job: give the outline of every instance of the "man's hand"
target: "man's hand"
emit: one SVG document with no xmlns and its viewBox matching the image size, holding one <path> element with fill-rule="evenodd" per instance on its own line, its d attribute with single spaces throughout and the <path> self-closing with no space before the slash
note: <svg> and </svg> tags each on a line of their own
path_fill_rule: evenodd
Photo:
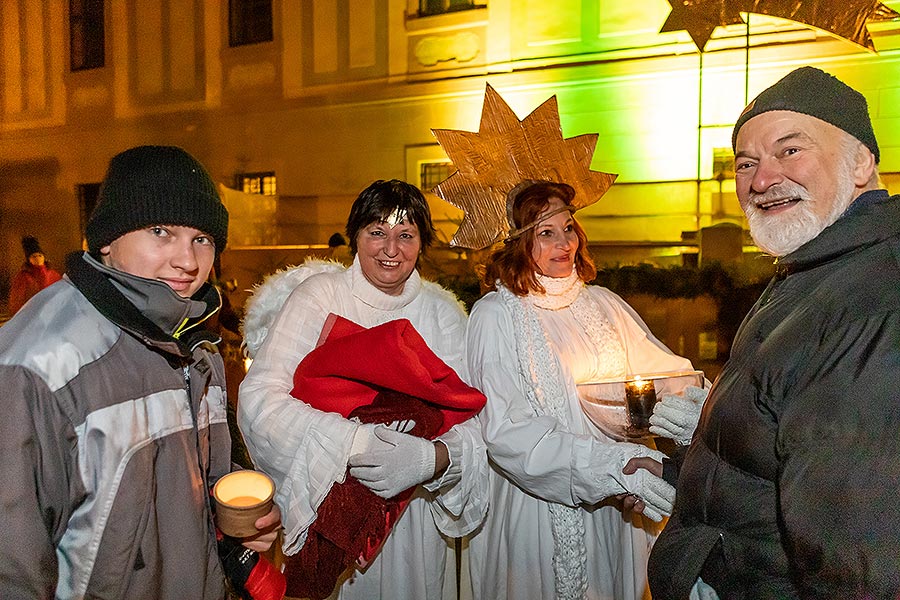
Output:
<svg viewBox="0 0 900 600">
<path fill-rule="evenodd" d="M 243 546 L 251 550 L 259 552 L 265 552 L 269 550 L 277 538 L 281 527 L 281 516 L 279 506 L 273 503 L 273 507 L 270 512 L 256 520 L 254 525 L 260 532 L 252 536 L 246 537 L 241 540 Z"/>
<path fill-rule="evenodd" d="M 675 489 L 661 478 L 663 470 L 662 464 L 650 457 L 636 457 L 629 460 L 623 468 L 622 473 L 628 476 L 626 487 L 630 493 L 616 496 L 623 501 L 623 509 L 641 513 L 656 522 L 660 522 L 664 516 L 670 515 L 674 504 Z"/>
</svg>

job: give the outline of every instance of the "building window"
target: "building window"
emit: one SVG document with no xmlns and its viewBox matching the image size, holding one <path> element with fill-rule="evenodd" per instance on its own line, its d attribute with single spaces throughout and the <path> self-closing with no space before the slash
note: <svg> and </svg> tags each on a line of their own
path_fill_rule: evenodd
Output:
<svg viewBox="0 0 900 600">
<path fill-rule="evenodd" d="M 429 191 L 449 177 L 456 170 L 452 162 L 445 161 L 439 162 L 426 162 L 420 163 L 420 188 L 424 191 Z"/>
<path fill-rule="evenodd" d="M 244 192 L 252 194 L 273 195 L 277 195 L 276 186 L 276 177 L 274 172 L 259 172 L 257 173 L 246 173 L 237 175 L 236 188 Z"/>
<path fill-rule="evenodd" d="M 273 33 L 272 0 L 229 0 L 229 46 L 233 47 L 272 41 Z"/>
<path fill-rule="evenodd" d="M 76 194 L 78 202 L 81 231 L 83 235 L 86 230 L 86 226 L 98 201 L 101 183 L 89 183 L 85 184 L 76 184 Z"/>
<path fill-rule="evenodd" d="M 104 6 L 104 0 L 69 0 L 70 49 L 70 66 L 72 71 L 86 70 L 103 67 L 105 63 Z"/>
<path fill-rule="evenodd" d="M 473 0 L 419 0 L 419 16 L 427 16 L 484 7 L 487 5 L 477 3 Z"/>
</svg>

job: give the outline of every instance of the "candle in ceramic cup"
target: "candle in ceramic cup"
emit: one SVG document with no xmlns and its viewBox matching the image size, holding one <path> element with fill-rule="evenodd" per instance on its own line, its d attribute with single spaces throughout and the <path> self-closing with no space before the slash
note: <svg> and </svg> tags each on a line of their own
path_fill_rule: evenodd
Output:
<svg viewBox="0 0 900 600">
<path fill-rule="evenodd" d="M 255 526 L 255 521 L 271 512 L 275 488 L 274 483 L 266 474 L 257 471 L 243 470 L 229 473 L 218 480 L 213 489 L 213 494 L 216 504 L 216 524 L 224 534 L 240 538 L 255 535 L 258 531 Z"/>
<path fill-rule="evenodd" d="M 657 399 L 653 380 L 637 378 L 625 382 L 625 395 L 628 418 L 632 428 L 636 430 L 648 430 L 650 425 L 649 420 L 653 413 L 653 408 Z"/>
</svg>

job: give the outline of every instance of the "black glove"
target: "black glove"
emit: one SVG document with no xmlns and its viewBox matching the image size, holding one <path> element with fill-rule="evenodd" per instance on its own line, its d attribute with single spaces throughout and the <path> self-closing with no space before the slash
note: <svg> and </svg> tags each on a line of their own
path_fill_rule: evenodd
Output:
<svg viewBox="0 0 900 600">
<path fill-rule="evenodd" d="M 257 552 L 242 546 L 239 540 L 218 533 L 218 551 L 224 572 L 234 591 L 244 600 L 281 600 L 285 594 L 286 586 L 286 581 L 282 573 L 277 570 L 272 564 Z"/>
</svg>

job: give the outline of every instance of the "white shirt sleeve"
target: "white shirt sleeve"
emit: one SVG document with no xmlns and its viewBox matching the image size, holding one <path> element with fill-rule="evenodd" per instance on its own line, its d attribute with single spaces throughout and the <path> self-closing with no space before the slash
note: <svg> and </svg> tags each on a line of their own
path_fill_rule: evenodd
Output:
<svg viewBox="0 0 900 600">
<path fill-rule="evenodd" d="M 434 501 L 430 503 L 435 524 L 443 534 L 452 537 L 460 537 L 472 532 L 482 523 L 489 507 L 489 471 L 485 446 L 477 416 L 453 427 L 439 438 L 447 446 L 451 464 L 441 477 L 425 485 L 425 489 L 434 494 Z M 466 382 L 469 382 L 465 359 L 465 334 L 467 318 L 464 311 L 453 300 L 436 304 L 436 321 L 429 323 L 433 328 L 423 323 L 421 334 L 429 341 L 429 347 Z"/>
<path fill-rule="evenodd" d="M 479 418 L 476 416 L 452 428 L 439 438 L 448 448 L 451 464 L 446 473 L 440 478 L 425 486 L 427 490 L 436 493 L 435 501 L 432 505 L 432 513 L 436 524 L 443 534 L 452 537 L 461 537 L 472 532 L 481 524 L 487 513 L 489 505 L 489 475 L 486 450 L 482 436 Z"/>
<path fill-rule="evenodd" d="M 274 478 L 276 485 L 276 500 L 281 508 L 285 534 L 284 549 L 286 554 L 297 553 L 305 541 L 307 528 L 316 519 L 316 511 L 334 483 L 344 480 L 351 446 L 357 425 L 338 414 L 320 411 L 291 396 L 294 373 L 298 364 L 315 346 L 329 309 L 317 304 L 317 299 L 325 295 L 308 289 L 314 281 L 308 281 L 297 287 L 288 298 L 270 330 L 240 388 L 238 407 L 238 422 L 251 456 L 256 466 Z"/>
</svg>

